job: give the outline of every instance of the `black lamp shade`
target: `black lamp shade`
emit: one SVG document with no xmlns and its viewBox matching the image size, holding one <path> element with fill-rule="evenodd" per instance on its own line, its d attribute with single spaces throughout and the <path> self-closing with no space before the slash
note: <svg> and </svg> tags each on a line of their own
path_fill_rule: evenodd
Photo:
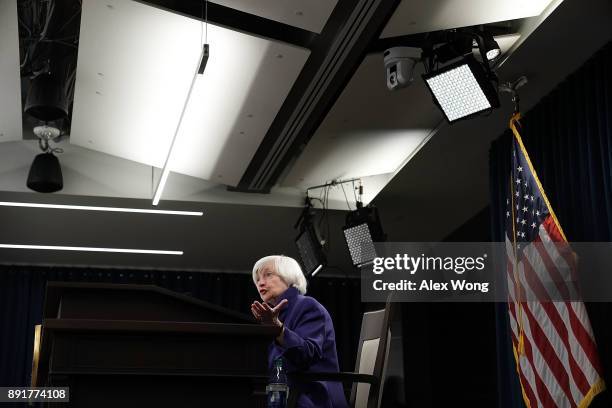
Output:
<svg viewBox="0 0 612 408">
<path fill-rule="evenodd" d="M 46 74 L 41 74 L 32 80 L 25 102 L 24 111 L 33 117 L 46 122 L 62 119 L 68 117 L 69 102 L 62 84 L 54 75 Z"/>
<path fill-rule="evenodd" d="M 61 190 L 63 187 L 63 180 L 61 168 L 58 158 L 51 153 L 42 153 L 36 156 L 30 168 L 27 181 L 27 187 L 35 191 L 45 193 L 49 193 Z"/>
</svg>

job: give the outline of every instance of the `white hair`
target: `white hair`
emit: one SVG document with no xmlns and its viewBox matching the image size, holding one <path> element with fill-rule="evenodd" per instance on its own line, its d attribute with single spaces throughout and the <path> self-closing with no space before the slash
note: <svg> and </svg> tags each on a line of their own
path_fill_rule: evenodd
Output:
<svg viewBox="0 0 612 408">
<path fill-rule="evenodd" d="M 307 282 L 299 264 L 295 259 L 282 255 L 273 255 L 260 258 L 253 267 L 252 274 L 253 281 L 257 286 L 257 273 L 265 264 L 272 263 L 275 271 L 284 282 L 290 287 L 296 287 L 301 294 L 305 294 L 307 289 Z"/>
</svg>

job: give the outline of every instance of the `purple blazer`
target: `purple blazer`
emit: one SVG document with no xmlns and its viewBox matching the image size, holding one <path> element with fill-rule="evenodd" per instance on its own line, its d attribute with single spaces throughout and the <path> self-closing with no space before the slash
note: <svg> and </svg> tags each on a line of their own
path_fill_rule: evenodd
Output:
<svg viewBox="0 0 612 408">
<path fill-rule="evenodd" d="M 284 346 L 279 345 L 275 340 L 270 346 L 268 360 L 270 370 L 275 359 L 282 355 L 288 375 L 295 371 L 328 372 L 338 372 L 339 368 L 336 348 L 334 327 L 328 312 L 318 301 L 311 297 L 301 295 L 295 287 L 290 287 L 278 298 L 278 302 L 285 298 L 289 301 L 280 312 L 279 318 L 284 324 Z M 302 393 L 297 406 L 303 408 L 347 408 L 347 404 L 341 382 L 316 382 L 305 384 L 292 384 L 290 379 L 289 387 L 298 387 Z"/>
</svg>

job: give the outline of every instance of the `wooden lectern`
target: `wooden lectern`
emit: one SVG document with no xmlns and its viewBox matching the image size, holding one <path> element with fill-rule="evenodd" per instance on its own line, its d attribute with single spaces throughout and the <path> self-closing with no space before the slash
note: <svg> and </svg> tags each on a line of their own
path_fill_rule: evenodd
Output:
<svg viewBox="0 0 612 408">
<path fill-rule="evenodd" d="M 70 386 L 70 407 L 146 406 L 155 407 L 265 407 L 265 386 L 268 380 L 267 357 L 268 344 L 280 332 L 277 328 L 255 324 L 249 317 L 194 298 L 151 285 L 50 282 L 47 287 L 39 349 L 33 365 L 33 386 Z"/>
</svg>

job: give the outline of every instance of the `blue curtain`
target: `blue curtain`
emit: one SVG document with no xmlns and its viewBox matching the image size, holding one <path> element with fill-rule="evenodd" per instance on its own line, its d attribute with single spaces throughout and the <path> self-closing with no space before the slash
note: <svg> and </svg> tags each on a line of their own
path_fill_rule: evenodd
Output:
<svg viewBox="0 0 612 408">
<path fill-rule="evenodd" d="M 522 138 L 539 177 L 569 241 L 595 242 L 612 241 L 612 43 L 608 43 L 579 69 L 571 75 L 524 116 L 522 123 Z M 504 241 L 504 222 L 502 217 L 504 209 L 510 165 L 511 132 L 507 132 L 492 144 L 490 152 L 490 177 L 492 236 L 495 241 Z M 506 306 L 500 303 L 497 310 L 498 369 L 499 381 L 499 407 L 510 408 L 523 407 L 509 337 L 509 329 Z M 605 379 L 608 387 L 612 387 L 612 306 L 608 303 L 592 303 L 587 305 L 604 370 Z M 595 399 L 591 407 L 612 407 L 608 391 Z"/>
<path fill-rule="evenodd" d="M 244 274 L 180 272 L 174 271 L 156 271 L 80 268 L 34 267 L 20 266 L 0 266 L 0 386 L 27 386 L 30 382 L 34 332 L 34 326 L 41 322 L 45 289 L 47 281 L 94 282 L 142 284 L 154 284 L 181 293 L 190 295 L 242 313 L 249 314 L 251 301 L 259 298 L 250 275 Z M 350 371 L 354 369 L 357 344 L 363 311 L 359 281 L 354 279 L 330 278 L 317 276 L 309 285 L 308 295 L 313 296 L 323 304 L 330 313 L 335 325 L 339 358 L 342 370 Z"/>
</svg>

